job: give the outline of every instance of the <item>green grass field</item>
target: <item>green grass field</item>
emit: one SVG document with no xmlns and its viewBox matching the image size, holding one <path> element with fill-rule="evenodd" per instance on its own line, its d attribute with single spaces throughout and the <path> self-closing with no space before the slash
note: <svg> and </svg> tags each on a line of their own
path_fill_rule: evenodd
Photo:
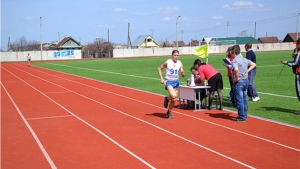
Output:
<svg viewBox="0 0 300 169">
<path fill-rule="evenodd" d="M 254 82 L 261 101 L 255 102 L 249 101 L 249 109 L 248 114 L 290 124 L 300 126 L 300 116 L 293 114 L 295 111 L 300 109 L 300 105 L 295 93 L 295 76 L 292 72 L 291 67 L 285 66 L 280 77 L 278 76 L 283 67 L 283 65 L 279 62 L 282 60 L 292 60 L 291 53 L 293 51 L 279 51 L 275 52 L 256 52 L 257 58 L 257 74 Z M 35 64 L 37 66 L 77 75 L 94 79 L 111 83 L 160 94 L 165 95 L 168 93 L 164 90 L 164 86 L 160 82 L 157 69 L 165 60 L 172 57 L 170 56 L 166 57 L 138 58 L 115 59 L 109 60 L 87 60 L 77 61 L 55 62 L 50 62 Z M 210 54 L 208 62 L 222 73 L 224 85 L 223 95 L 224 97 L 224 108 L 236 111 L 236 109 L 231 107 L 227 107 L 229 100 L 229 83 L 227 75 L 227 69 L 223 66 L 223 62 L 221 59 L 225 57 L 225 54 Z M 189 70 L 197 56 L 180 56 L 179 59 L 183 63 L 186 76 L 187 77 L 179 79 L 181 83 L 185 83 L 191 74 Z M 244 52 L 242 56 L 246 56 Z"/>
</svg>

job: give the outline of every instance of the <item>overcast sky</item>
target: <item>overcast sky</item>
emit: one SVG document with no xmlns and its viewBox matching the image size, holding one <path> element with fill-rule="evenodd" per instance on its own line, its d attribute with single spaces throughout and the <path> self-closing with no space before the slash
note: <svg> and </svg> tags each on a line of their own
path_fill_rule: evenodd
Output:
<svg viewBox="0 0 300 169">
<path fill-rule="evenodd" d="M 201 39 L 205 37 L 237 37 L 244 29 L 249 35 L 254 37 L 256 31 L 256 38 L 270 36 L 277 36 L 281 41 L 289 33 L 296 32 L 297 24 L 297 18 L 300 11 L 300 0 L 246 0 L 242 1 L 230 0 L 175 0 L 171 1 L 165 0 L 53 0 L 49 1 L 39 0 L 1 0 L 1 45 L 2 49 L 6 49 L 9 36 L 12 43 L 23 36 L 30 41 L 34 40 L 40 42 L 40 25 L 42 22 L 42 41 L 45 42 L 57 41 L 65 36 L 71 36 L 76 40 L 84 44 L 93 42 L 98 37 L 108 40 L 108 29 L 110 42 L 126 44 L 128 35 L 128 23 L 130 23 L 130 38 L 132 43 L 139 35 L 153 35 L 153 38 L 159 43 L 166 40 L 171 41 L 176 41 L 176 19 L 178 22 L 178 40 L 184 40 L 186 44 L 192 39 Z"/>
</svg>

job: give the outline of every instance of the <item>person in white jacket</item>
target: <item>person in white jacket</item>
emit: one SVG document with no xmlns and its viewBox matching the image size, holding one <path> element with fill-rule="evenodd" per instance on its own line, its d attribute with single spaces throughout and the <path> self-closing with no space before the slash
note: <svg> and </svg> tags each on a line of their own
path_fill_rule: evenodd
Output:
<svg viewBox="0 0 300 169">
<path fill-rule="evenodd" d="M 31 58 L 30 54 L 29 52 L 27 56 L 28 66 L 30 66 Z"/>
</svg>

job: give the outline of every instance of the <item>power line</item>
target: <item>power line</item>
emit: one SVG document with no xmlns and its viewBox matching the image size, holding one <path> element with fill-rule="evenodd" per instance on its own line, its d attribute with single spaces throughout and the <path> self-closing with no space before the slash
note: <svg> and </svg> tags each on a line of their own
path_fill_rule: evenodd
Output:
<svg viewBox="0 0 300 169">
<path fill-rule="evenodd" d="M 256 22 L 258 24 L 262 24 L 272 22 L 274 22 L 287 19 L 294 17 L 295 17 L 299 14 L 299 10 L 298 12 L 293 12 L 283 15 L 272 18 L 263 19 L 254 21 L 229 21 L 234 25 L 251 25 L 254 23 L 252 22 Z"/>
<path fill-rule="evenodd" d="M 296 12 L 291 12 L 286 14 L 271 18 L 264 19 L 253 21 L 255 20 L 249 21 L 230 21 L 230 25 L 232 26 L 239 25 L 239 26 L 246 25 L 253 25 L 256 21 L 256 24 L 264 24 L 272 22 L 274 22 L 291 18 L 296 17 L 299 13 L 300 11 L 294 11 Z M 196 30 L 183 30 L 188 34 L 192 33 L 207 32 L 214 30 L 220 29 L 226 27 L 228 21 L 225 22 L 218 25 L 207 28 Z M 172 35 L 165 36 L 164 39 L 169 38 L 174 36 L 176 34 L 172 34 Z"/>
</svg>

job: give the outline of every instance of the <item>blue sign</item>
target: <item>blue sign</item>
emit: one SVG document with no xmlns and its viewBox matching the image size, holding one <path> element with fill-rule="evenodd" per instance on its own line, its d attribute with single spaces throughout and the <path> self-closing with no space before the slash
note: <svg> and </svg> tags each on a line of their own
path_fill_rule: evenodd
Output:
<svg viewBox="0 0 300 169">
<path fill-rule="evenodd" d="M 54 58 L 65 57 L 73 57 L 74 55 L 74 50 L 63 50 L 65 51 L 60 51 L 54 52 Z"/>
</svg>

